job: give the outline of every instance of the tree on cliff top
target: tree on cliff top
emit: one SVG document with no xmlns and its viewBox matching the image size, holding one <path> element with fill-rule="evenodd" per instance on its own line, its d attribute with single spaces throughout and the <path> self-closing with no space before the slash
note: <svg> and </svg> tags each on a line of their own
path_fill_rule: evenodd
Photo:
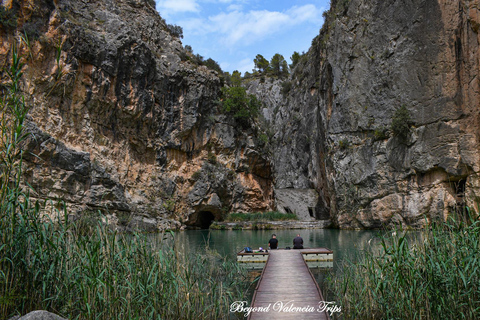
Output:
<svg viewBox="0 0 480 320">
<path fill-rule="evenodd" d="M 290 69 L 292 69 L 297 65 L 300 60 L 301 56 L 299 52 L 294 51 L 294 52 L 290 58 L 292 62 L 290 65 Z"/>
<path fill-rule="evenodd" d="M 254 60 L 255 68 L 257 68 L 261 74 L 268 70 L 269 66 L 269 61 L 262 56 L 261 54 L 257 54 L 256 58 Z"/>
<path fill-rule="evenodd" d="M 270 62 L 270 70 L 271 74 L 272 74 L 279 77 L 287 76 L 289 74 L 288 65 L 282 54 L 276 53 L 272 58 Z"/>
</svg>

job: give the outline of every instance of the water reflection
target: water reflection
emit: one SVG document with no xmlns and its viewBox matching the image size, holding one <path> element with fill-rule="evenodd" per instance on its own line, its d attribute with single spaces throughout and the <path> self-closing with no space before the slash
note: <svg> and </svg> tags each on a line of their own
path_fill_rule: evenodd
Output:
<svg viewBox="0 0 480 320">
<path fill-rule="evenodd" d="M 364 249 L 379 247 L 380 243 L 379 235 L 381 235 L 383 231 L 360 230 L 362 231 L 350 230 L 312 229 L 303 229 L 301 230 L 191 230 L 175 233 L 174 245 L 171 241 L 168 245 L 173 245 L 179 250 L 185 250 L 191 253 L 198 251 L 203 251 L 206 246 L 218 252 L 222 256 L 235 260 L 236 258 L 236 253 L 248 246 L 255 249 L 268 247 L 268 241 L 271 237 L 272 233 L 276 234 L 279 241 L 279 248 L 292 247 L 293 238 L 298 234 L 304 239 L 304 247 L 309 248 L 325 247 L 334 251 L 334 255 L 335 263 L 344 259 L 355 259 Z"/>
<path fill-rule="evenodd" d="M 223 258 L 236 261 L 236 253 L 247 247 L 258 249 L 259 247 L 268 248 L 268 241 L 271 237 L 272 233 L 276 234 L 279 241 L 279 248 L 292 247 L 293 238 L 298 234 L 304 239 L 304 248 L 311 248 L 325 247 L 334 251 L 334 262 L 326 268 L 310 268 L 321 289 L 327 276 L 333 276 L 341 271 L 342 262 L 346 260 L 355 261 L 365 254 L 365 249 L 378 253 L 381 249 L 381 235 L 391 236 L 393 231 L 367 230 L 344 230 L 322 229 L 302 229 L 300 230 L 190 230 L 175 233 L 173 237 L 169 236 L 161 242 L 158 235 L 152 235 L 152 240 L 165 246 L 172 247 L 178 252 L 188 254 L 205 252 L 205 247 L 211 252 L 218 253 L 219 262 Z M 408 232 L 407 237 L 412 243 L 421 239 L 421 232 Z M 261 273 L 261 268 L 250 272 L 250 281 L 257 279 Z M 250 299 L 257 283 L 253 282 L 249 293 Z M 398 233 L 397 239 L 403 234 Z"/>
</svg>

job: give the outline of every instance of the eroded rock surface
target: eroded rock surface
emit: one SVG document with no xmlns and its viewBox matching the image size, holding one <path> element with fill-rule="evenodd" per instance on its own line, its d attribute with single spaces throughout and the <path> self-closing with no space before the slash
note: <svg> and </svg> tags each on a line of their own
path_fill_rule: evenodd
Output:
<svg viewBox="0 0 480 320">
<path fill-rule="evenodd" d="M 26 1 L 9 2 L 19 17 L 17 30 L 1 30 L 0 65 L 8 62 L 11 56 L 11 44 L 18 43 L 25 60 L 23 85 L 29 107 L 29 128 L 32 133 L 28 149 L 39 157 L 29 156 L 26 171 L 27 180 L 35 189 L 37 198 L 64 201 L 70 210 L 79 214 L 100 210 L 110 215 L 110 221 L 127 230 L 141 229 L 150 231 L 167 228 L 179 228 L 182 224 L 197 225 L 200 212 L 212 213 L 219 220 L 228 210 L 257 211 L 273 209 L 272 171 L 269 156 L 258 143 L 255 127 L 240 128 L 233 119 L 223 115 L 218 105 L 221 83 L 216 72 L 191 63 L 180 41 L 169 33 L 165 22 L 152 6 L 153 2 L 141 0 L 98 1 L 62 0 Z M 22 30 L 26 30 L 30 41 L 20 40 Z"/>
<path fill-rule="evenodd" d="M 419 227 L 436 219 L 445 219 L 448 214 L 466 205 L 478 212 L 479 178 L 479 125 L 478 110 L 480 103 L 479 71 L 480 12 L 477 1 L 416 0 L 408 2 L 351 0 L 347 1 L 334 1 L 320 35 L 312 42 L 312 46 L 287 80 L 253 80 L 248 85 L 249 91 L 259 96 L 267 106 L 264 114 L 274 133 L 273 139 L 276 188 L 315 188 L 319 194 L 319 206 L 330 215 L 337 226 L 344 228 L 375 228 L 398 225 Z M 392 133 L 391 124 L 395 113 L 404 104 L 410 113 L 408 139 L 401 139 Z M 286 82 L 290 82 L 291 90 L 281 90 Z"/>
</svg>

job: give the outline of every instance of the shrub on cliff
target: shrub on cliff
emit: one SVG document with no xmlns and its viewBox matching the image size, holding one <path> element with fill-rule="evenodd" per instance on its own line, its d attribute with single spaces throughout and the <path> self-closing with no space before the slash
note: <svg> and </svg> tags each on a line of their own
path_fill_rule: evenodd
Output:
<svg viewBox="0 0 480 320">
<path fill-rule="evenodd" d="M 183 29 L 181 26 L 170 24 L 167 25 L 168 30 L 172 36 L 179 38 L 183 38 Z"/>
<path fill-rule="evenodd" d="M 411 121 L 410 113 L 409 112 L 405 105 L 403 105 L 398 109 L 396 110 L 392 118 L 391 129 L 394 135 L 395 136 L 396 136 L 402 140 L 406 140 L 410 131 L 409 124 Z"/>
<path fill-rule="evenodd" d="M 235 87 L 226 87 L 222 88 L 222 92 L 223 98 L 221 101 L 222 107 L 224 112 L 231 115 L 242 125 L 247 125 L 251 119 L 252 120 L 258 116 L 261 105 L 261 102 L 253 95 L 247 95 L 246 89 L 242 87 Z"/>
</svg>

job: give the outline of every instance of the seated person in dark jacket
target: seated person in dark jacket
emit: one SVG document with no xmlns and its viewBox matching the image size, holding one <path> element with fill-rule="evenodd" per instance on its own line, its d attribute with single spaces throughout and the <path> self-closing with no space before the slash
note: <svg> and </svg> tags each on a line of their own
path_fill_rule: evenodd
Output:
<svg viewBox="0 0 480 320">
<path fill-rule="evenodd" d="M 297 236 L 294 238 L 293 243 L 293 249 L 303 249 L 303 240 L 298 233 Z"/>
<path fill-rule="evenodd" d="M 278 239 L 277 241 L 276 236 L 277 235 L 273 234 L 271 239 L 270 239 L 268 243 L 269 249 L 277 249 L 278 245 Z"/>
</svg>

